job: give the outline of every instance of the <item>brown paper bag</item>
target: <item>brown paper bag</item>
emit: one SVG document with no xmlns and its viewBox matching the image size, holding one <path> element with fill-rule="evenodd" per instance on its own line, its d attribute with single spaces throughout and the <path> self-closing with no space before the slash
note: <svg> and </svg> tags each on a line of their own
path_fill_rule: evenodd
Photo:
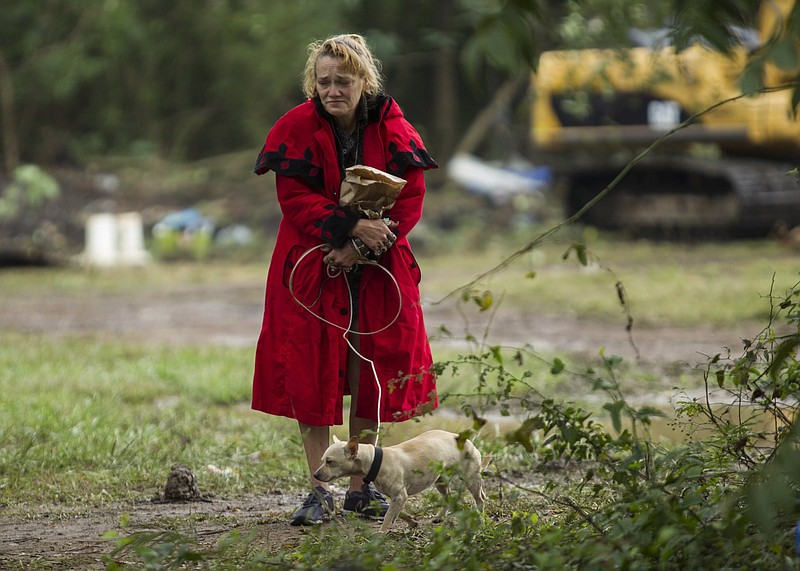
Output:
<svg viewBox="0 0 800 571">
<path fill-rule="evenodd" d="M 346 169 L 346 175 L 341 185 L 340 196 L 340 206 L 349 206 L 371 219 L 383 218 L 385 212 L 393 206 L 397 197 L 407 181 L 375 168 L 363 165 L 355 165 Z"/>
</svg>

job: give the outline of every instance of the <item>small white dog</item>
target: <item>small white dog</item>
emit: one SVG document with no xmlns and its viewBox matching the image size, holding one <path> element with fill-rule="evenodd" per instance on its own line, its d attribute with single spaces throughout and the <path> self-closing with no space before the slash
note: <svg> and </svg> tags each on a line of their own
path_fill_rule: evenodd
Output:
<svg viewBox="0 0 800 571">
<path fill-rule="evenodd" d="M 355 436 L 345 443 L 334 436 L 334 443 L 325 451 L 320 467 L 313 476 L 324 483 L 343 476 L 361 476 L 367 481 L 373 481 L 377 489 L 389 498 L 390 505 L 380 529 L 381 534 L 387 532 L 400 514 L 408 497 L 434 486 L 445 497 L 447 493 L 447 485 L 440 480 L 436 467 L 455 468 L 475 500 L 478 509 L 483 512 L 485 497 L 482 486 L 481 471 L 483 467 L 480 453 L 470 440 L 466 440 L 460 449 L 457 440 L 457 434 L 441 430 L 430 430 L 398 445 L 382 448 L 367 444 L 360 444 Z M 442 520 L 446 514 L 446 503 L 437 519 Z M 408 516 L 401 516 L 405 520 L 414 523 Z"/>
</svg>

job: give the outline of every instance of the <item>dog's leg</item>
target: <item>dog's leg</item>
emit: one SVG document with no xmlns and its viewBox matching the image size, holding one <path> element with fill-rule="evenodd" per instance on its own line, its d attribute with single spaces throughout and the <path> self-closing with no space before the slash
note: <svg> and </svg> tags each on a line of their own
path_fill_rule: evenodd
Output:
<svg viewBox="0 0 800 571">
<path fill-rule="evenodd" d="M 482 487 L 482 480 L 480 472 L 477 471 L 470 474 L 466 480 L 467 487 L 475 501 L 477 509 L 482 513 L 484 510 L 484 504 L 486 497 Z"/>
<path fill-rule="evenodd" d="M 384 534 L 388 532 L 394 522 L 401 512 L 408 496 L 404 488 L 399 495 L 390 498 L 390 505 L 385 515 L 381 526 L 379 532 Z"/>
<path fill-rule="evenodd" d="M 474 499 L 478 510 L 483 514 L 484 508 L 484 503 L 487 498 L 482 486 L 482 470 L 487 466 L 490 459 L 487 458 L 486 463 L 482 462 L 480 452 L 473 445 L 468 459 L 464 466 L 464 480 L 467 487 Z"/>
<path fill-rule="evenodd" d="M 439 523 L 443 522 L 447 514 L 448 504 L 448 483 L 441 478 L 436 481 L 435 486 L 436 488 L 442 496 L 442 500 L 443 504 L 441 509 L 438 515 L 433 519 L 433 523 Z"/>
<path fill-rule="evenodd" d="M 406 522 L 409 526 L 413 528 L 418 528 L 419 524 L 413 517 L 405 513 L 401 512 L 398 516 L 398 517 Z"/>
</svg>

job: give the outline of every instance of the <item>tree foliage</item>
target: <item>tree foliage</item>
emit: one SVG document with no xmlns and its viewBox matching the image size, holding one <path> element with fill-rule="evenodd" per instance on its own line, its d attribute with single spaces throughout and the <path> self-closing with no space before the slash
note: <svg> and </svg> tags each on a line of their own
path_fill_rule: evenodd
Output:
<svg viewBox="0 0 800 571">
<path fill-rule="evenodd" d="M 4 125 L 13 125 L 21 156 L 27 160 L 56 161 L 104 152 L 131 153 L 155 152 L 168 157 L 181 158 L 225 152 L 263 136 L 264 125 L 276 118 L 276 110 L 297 98 L 298 74 L 305 59 L 305 46 L 311 39 L 329 34 L 338 26 L 341 2 L 228 0 L 185 2 L 98 0 L 10 0 L 0 5 L 0 58 L 9 74 L 0 80 L 12 99 L 1 109 Z"/>
<path fill-rule="evenodd" d="M 62 162 L 102 153 L 155 153 L 168 158 L 194 158 L 255 146 L 278 115 L 300 100 L 299 77 L 309 41 L 345 31 L 365 34 L 384 63 L 388 88 L 428 138 L 432 137 L 440 156 L 445 157 L 485 101 L 507 78 L 530 73 L 541 50 L 557 48 L 609 47 L 626 45 L 630 27 L 651 28 L 667 26 L 678 48 L 700 39 L 723 51 L 732 43 L 740 26 L 753 24 L 759 2 L 755 0 L 714 0 L 706 3 L 683 0 L 447 0 L 440 2 L 386 0 L 378 4 L 361 0 L 304 0 L 288 3 L 271 0 L 124 1 L 120 0 L 9 0 L 0 4 L 0 112 L 5 170 L 9 172 L 20 162 Z M 800 10 L 795 6 L 782 28 L 760 49 L 754 52 L 742 86 L 750 93 L 762 86 L 770 66 L 793 72 L 798 64 L 795 40 L 800 33 Z"/>
<path fill-rule="evenodd" d="M 703 41 L 722 53 L 728 53 L 740 40 L 742 27 L 753 26 L 759 18 L 774 19 L 775 24 L 772 30 L 766 30 L 759 46 L 750 53 L 746 67 L 740 81 L 743 93 L 751 95 L 765 88 L 793 84 L 792 109 L 795 113 L 800 102 L 800 84 L 797 79 L 800 66 L 798 43 L 800 36 L 800 3 L 793 3 L 789 0 L 773 0 L 765 3 L 754 0 L 717 0 L 701 3 L 684 0 L 674 0 L 674 17 L 671 34 L 678 49 L 682 49 L 696 41 Z"/>
</svg>

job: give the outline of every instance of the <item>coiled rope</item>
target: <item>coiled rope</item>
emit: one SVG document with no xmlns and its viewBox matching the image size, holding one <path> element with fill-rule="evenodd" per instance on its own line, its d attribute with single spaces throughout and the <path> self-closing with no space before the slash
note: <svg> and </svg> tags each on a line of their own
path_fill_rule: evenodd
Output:
<svg viewBox="0 0 800 571">
<path fill-rule="evenodd" d="M 295 274 L 302 261 L 314 251 L 323 248 L 326 244 L 320 244 L 305 251 L 294 265 L 290 273 L 288 286 L 290 294 L 293 300 L 312 315 L 321 321 L 343 331 L 342 337 L 346 342 L 351 350 L 361 359 L 369 363 L 373 374 L 378 394 L 376 415 L 377 421 L 375 446 L 377 446 L 381 423 L 382 389 L 374 362 L 365 356 L 353 346 L 349 337 L 350 333 L 362 336 L 376 335 L 386 330 L 396 322 L 400 315 L 402 308 L 402 297 L 399 284 L 393 274 L 385 267 L 373 260 L 361 260 L 359 264 L 376 266 L 389 276 L 398 292 L 398 309 L 393 318 L 384 326 L 374 331 L 366 332 L 352 330 L 353 322 L 353 300 L 347 277 L 347 272 L 340 269 L 334 269 L 329 266 L 327 268 L 328 277 L 333 278 L 342 275 L 347 283 L 347 287 L 351 318 L 347 328 L 342 326 L 327 319 L 312 309 L 321 297 L 322 291 L 321 287 L 316 299 L 311 304 L 307 305 L 298 299 L 294 292 L 294 280 Z M 351 408 L 357 404 L 351 402 Z"/>
</svg>

